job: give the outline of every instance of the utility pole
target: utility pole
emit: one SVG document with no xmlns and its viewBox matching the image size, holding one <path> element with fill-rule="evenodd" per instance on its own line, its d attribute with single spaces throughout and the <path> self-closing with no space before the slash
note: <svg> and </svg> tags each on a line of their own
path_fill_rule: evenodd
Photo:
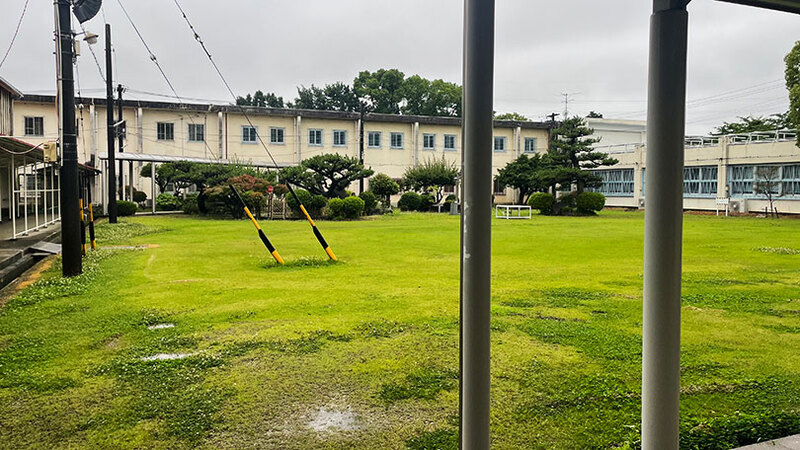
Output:
<svg viewBox="0 0 800 450">
<path fill-rule="evenodd" d="M 117 90 L 117 110 L 118 120 L 116 129 L 118 138 L 118 149 L 121 154 L 123 152 L 124 138 L 121 127 L 123 122 L 123 109 L 122 96 L 124 89 L 122 85 L 118 83 Z M 124 181 L 123 160 L 119 160 L 119 199 L 124 201 Z"/>
<path fill-rule="evenodd" d="M 58 69 L 58 82 L 60 105 L 61 131 L 61 156 L 62 162 L 60 180 L 60 196 L 63 207 L 61 211 L 62 220 L 61 227 L 62 253 L 62 274 L 65 278 L 82 274 L 82 259 L 80 243 L 80 234 L 78 171 L 78 163 L 73 70 L 73 53 L 74 38 L 71 26 L 71 0 L 56 0 L 56 29 Z"/>
<path fill-rule="evenodd" d="M 106 87 L 107 91 L 106 100 L 107 124 L 107 150 L 108 154 L 107 165 L 108 205 L 109 223 L 117 223 L 116 173 L 115 160 L 115 143 L 114 138 L 116 126 L 115 126 L 113 106 L 114 104 L 112 74 L 111 39 L 111 28 L 110 24 L 105 24 L 105 33 L 106 81 Z"/>
<path fill-rule="evenodd" d="M 364 166 L 364 131 L 365 109 L 364 103 L 360 101 L 360 111 L 359 144 L 359 160 L 361 165 Z M 364 193 L 364 181 L 363 177 L 359 179 L 359 194 Z"/>
</svg>

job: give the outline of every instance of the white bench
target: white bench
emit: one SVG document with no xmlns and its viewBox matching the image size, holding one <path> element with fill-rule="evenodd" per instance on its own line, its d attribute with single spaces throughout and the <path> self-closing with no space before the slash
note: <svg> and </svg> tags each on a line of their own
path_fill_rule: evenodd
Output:
<svg viewBox="0 0 800 450">
<path fill-rule="evenodd" d="M 532 207 L 525 205 L 497 205 L 495 218 L 512 219 L 532 219 Z"/>
</svg>

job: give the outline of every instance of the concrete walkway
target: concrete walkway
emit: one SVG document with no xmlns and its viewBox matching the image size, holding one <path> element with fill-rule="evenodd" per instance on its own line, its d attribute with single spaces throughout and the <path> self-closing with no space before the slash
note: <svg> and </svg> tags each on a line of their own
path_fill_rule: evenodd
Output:
<svg viewBox="0 0 800 450">
<path fill-rule="evenodd" d="M 800 450 L 800 435 L 796 435 L 784 438 L 741 447 L 736 450 Z"/>
</svg>

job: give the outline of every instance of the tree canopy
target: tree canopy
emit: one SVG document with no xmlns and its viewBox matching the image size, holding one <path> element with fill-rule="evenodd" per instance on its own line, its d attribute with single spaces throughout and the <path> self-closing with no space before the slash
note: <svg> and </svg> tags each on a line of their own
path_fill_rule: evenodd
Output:
<svg viewBox="0 0 800 450">
<path fill-rule="evenodd" d="M 341 82 L 337 82 L 320 87 L 317 87 L 313 84 L 308 88 L 301 86 L 297 88 L 298 96 L 289 106 L 293 108 L 353 112 L 359 111 L 359 100 L 350 86 Z"/>
<path fill-rule="evenodd" d="M 616 164 L 618 160 L 611 158 L 605 153 L 596 151 L 591 147 L 601 139 L 589 137 L 595 131 L 585 125 L 585 120 L 576 116 L 565 120 L 556 128 L 552 132 L 553 137 L 548 151 L 548 156 L 552 162 L 550 178 L 552 182 L 564 185 L 575 184 L 579 195 L 586 187 L 593 187 L 599 185 L 601 179 L 589 170 Z"/>
<path fill-rule="evenodd" d="M 788 118 L 788 113 L 782 114 L 773 114 L 767 117 L 760 116 L 756 117 L 751 116 L 741 117 L 735 122 L 723 122 L 723 125 L 716 127 L 712 135 L 720 135 L 744 133 L 748 133 L 762 131 L 772 131 L 789 128 L 793 128 Z"/>
<path fill-rule="evenodd" d="M 272 107 L 277 108 L 281 108 L 285 107 L 284 101 L 282 97 L 277 96 L 273 93 L 268 93 L 264 94 L 261 90 L 257 90 L 252 96 L 248 94 L 244 97 L 239 96 L 236 100 L 236 104 L 242 106 Z"/>
<path fill-rule="evenodd" d="M 510 187 L 519 190 L 519 204 L 525 204 L 529 196 L 535 192 L 545 192 L 553 183 L 551 175 L 552 172 L 551 163 L 547 155 L 534 154 L 530 156 L 523 154 L 513 161 L 509 162 L 506 166 L 498 170 L 498 175 L 495 176 L 495 180 L 503 187 Z"/>
<path fill-rule="evenodd" d="M 443 188 L 446 186 L 455 186 L 459 175 L 459 171 L 455 164 L 447 161 L 443 156 L 441 159 L 434 158 L 428 159 L 423 163 L 415 167 L 410 167 L 406 169 L 403 178 L 403 185 L 412 190 L 424 193 L 432 193 L 435 198 L 435 203 L 439 203 L 443 197 Z"/>
<path fill-rule="evenodd" d="M 390 196 L 399 193 L 400 187 L 396 181 L 387 175 L 382 173 L 379 173 L 370 178 L 369 183 L 369 189 L 379 197 L 380 197 L 383 203 L 388 206 Z"/>
<path fill-rule="evenodd" d="M 524 121 L 530 121 L 530 119 L 516 112 L 508 112 L 510 113 L 496 114 L 494 118 L 496 120 Z"/>
<path fill-rule="evenodd" d="M 786 55 L 785 60 L 786 65 L 785 76 L 786 86 L 789 92 L 790 107 L 787 116 L 788 121 L 792 128 L 800 129 L 800 41 L 797 41 L 791 51 Z M 797 141 L 799 147 L 800 145 L 800 134 L 798 134 Z"/>
<path fill-rule="evenodd" d="M 285 168 L 281 170 L 280 175 L 282 180 L 300 187 L 315 195 L 321 195 L 327 198 L 345 198 L 347 194 L 346 190 L 352 182 L 372 175 L 374 171 L 363 166 L 357 158 L 335 154 L 322 154 L 303 160 L 299 166 Z"/>
</svg>

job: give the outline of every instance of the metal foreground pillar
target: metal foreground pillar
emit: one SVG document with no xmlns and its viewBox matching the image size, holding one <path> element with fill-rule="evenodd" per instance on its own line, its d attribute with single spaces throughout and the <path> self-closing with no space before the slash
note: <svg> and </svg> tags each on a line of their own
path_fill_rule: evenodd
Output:
<svg viewBox="0 0 800 450">
<path fill-rule="evenodd" d="M 678 448 L 680 380 L 680 350 L 682 219 L 687 47 L 688 15 L 686 9 L 689 0 L 655 0 L 650 33 L 648 105 L 647 121 L 648 131 L 647 169 L 644 256 L 643 353 L 642 386 L 642 448 L 646 450 L 669 450 Z"/>
<path fill-rule="evenodd" d="M 461 332 L 462 336 L 461 355 L 461 448 L 467 450 L 484 450 L 490 447 L 490 314 L 491 262 L 491 214 L 493 103 L 494 42 L 495 0 L 465 0 L 464 10 L 463 95 L 463 206 L 461 222 Z"/>
<path fill-rule="evenodd" d="M 79 194 L 77 145 L 73 69 L 73 37 L 71 25 L 71 2 L 67 0 L 58 0 L 55 4 L 56 10 L 57 27 L 60 97 L 60 117 L 62 122 L 61 157 L 62 163 L 60 181 L 61 185 L 60 199 L 64 209 L 60 210 L 62 219 L 61 229 L 62 251 L 62 273 L 64 277 L 82 274 L 82 268 L 80 238 L 81 234 L 78 201 Z"/>
</svg>

